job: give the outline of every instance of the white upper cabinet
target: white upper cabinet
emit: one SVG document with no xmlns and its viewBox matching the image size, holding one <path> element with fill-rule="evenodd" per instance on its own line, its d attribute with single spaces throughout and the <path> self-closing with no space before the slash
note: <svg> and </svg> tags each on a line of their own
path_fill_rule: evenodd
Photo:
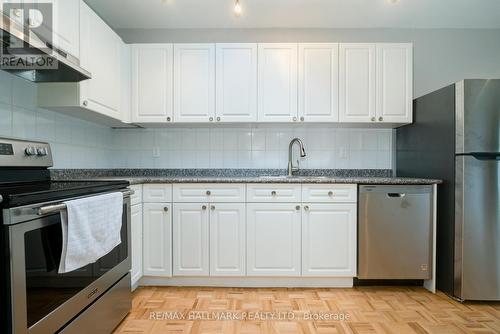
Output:
<svg viewBox="0 0 500 334">
<path fill-rule="evenodd" d="M 121 40 L 115 32 L 91 9 L 82 1 L 80 9 L 80 31 L 81 43 L 80 62 L 82 67 L 91 72 L 93 78 L 80 82 L 81 90 L 80 99 L 81 105 L 107 116 L 117 119 L 121 119 L 120 106 L 121 97 L 120 74 Z"/>
<path fill-rule="evenodd" d="M 304 209 L 302 215 L 302 276 L 327 276 L 352 277 L 356 276 L 356 250 L 357 246 L 356 227 L 357 222 L 356 215 L 357 205 L 353 203 L 351 204 L 321 204 L 314 203 L 310 204 L 304 204 Z"/>
<path fill-rule="evenodd" d="M 300 122 L 338 122 L 339 118 L 338 112 L 339 100 L 338 102 L 339 90 L 339 51 L 337 43 L 308 43 L 304 44 L 299 44 L 299 80 L 298 109 Z"/>
<path fill-rule="evenodd" d="M 257 44 L 238 44 L 216 44 L 216 122 L 255 122 L 257 119 Z"/>
<path fill-rule="evenodd" d="M 127 94 L 127 90 L 123 89 L 122 85 L 128 85 L 121 72 L 123 65 L 124 46 L 120 37 L 89 7 L 81 0 L 79 14 L 79 26 L 80 66 L 91 73 L 91 79 L 75 83 L 38 83 L 38 106 L 49 109 L 66 113 L 101 124 L 112 125 L 121 125 L 121 122 L 126 121 L 128 117 L 124 117 L 124 112 L 130 113 L 122 108 L 126 98 L 122 98 L 122 93 Z M 130 71 L 130 65 L 126 70 Z"/>
<path fill-rule="evenodd" d="M 177 122 L 213 122 L 215 115 L 215 44 L 176 44 L 174 47 L 174 120 Z"/>
<path fill-rule="evenodd" d="M 173 44 L 136 44 L 132 46 L 132 122 L 142 123 L 171 122 L 173 115 Z"/>
<path fill-rule="evenodd" d="M 412 123 L 413 77 L 413 53 L 412 44 L 401 44 L 389 43 L 387 44 L 377 44 L 376 48 L 377 52 L 377 121 L 389 123 Z"/>
<path fill-rule="evenodd" d="M 34 3 L 36 7 L 47 4 L 52 4 L 52 21 L 51 25 L 43 19 L 43 12 L 42 7 L 39 7 L 40 11 L 33 11 L 30 15 L 29 25 L 37 27 L 37 31 L 43 39 L 52 41 L 52 45 L 57 49 L 69 54 L 78 59 L 80 55 L 79 33 L 80 29 L 79 25 L 80 19 L 80 0 L 32 0 L 28 3 Z"/>
<path fill-rule="evenodd" d="M 376 122 L 376 44 L 349 43 L 347 44 L 340 44 L 340 95 L 339 99 L 340 105 L 340 109 L 339 118 L 340 122 L 350 123 L 351 122 L 355 123 Z"/>
<path fill-rule="evenodd" d="M 298 120 L 297 115 L 297 71 L 298 44 L 292 43 L 266 43 L 258 45 L 258 121 L 263 122 L 293 122 Z"/>
</svg>

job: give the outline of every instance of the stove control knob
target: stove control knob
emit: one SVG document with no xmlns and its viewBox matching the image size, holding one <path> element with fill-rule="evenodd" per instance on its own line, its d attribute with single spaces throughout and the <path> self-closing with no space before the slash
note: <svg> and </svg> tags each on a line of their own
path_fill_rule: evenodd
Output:
<svg viewBox="0 0 500 334">
<path fill-rule="evenodd" d="M 40 156 L 46 156 L 48 153 L 46 148 L 44 147 L 38 147 L 37 150 L 37 155 Z"/>
<path fill-rule="evenodd" d="M 33 156 L 37 154 L 37 149 L 34 147 L 27 147 L 25 150 L 25 155 L 29 156 Z"/>
</svg>

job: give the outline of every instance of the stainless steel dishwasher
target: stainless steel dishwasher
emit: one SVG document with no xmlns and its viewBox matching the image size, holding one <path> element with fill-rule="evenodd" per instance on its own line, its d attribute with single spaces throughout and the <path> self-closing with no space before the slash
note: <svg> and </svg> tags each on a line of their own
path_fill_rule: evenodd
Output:
<svg viewBox="0 0 500 334">
<path fill-rule="evenodd" d="M 358 257 L 358 278 L 363 279 L 430 279 L 432 272 L 432 251 L 433 191 L 432 186 L 421 185 L 399 186 L 367 186 L 359 186 Z"/>
</svg>

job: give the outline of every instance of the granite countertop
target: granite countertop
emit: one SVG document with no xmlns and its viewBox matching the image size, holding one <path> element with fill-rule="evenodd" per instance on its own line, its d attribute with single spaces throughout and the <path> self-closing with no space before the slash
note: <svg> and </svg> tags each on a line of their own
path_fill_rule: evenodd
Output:
<svg viewBox="0 0 500 334">
<path fill-rule="evenodd" d="M 392 171 L 388 170 L 303 170 L 299 176 L 287 177 L 285 170 L 264 170 L 222 169 L 186 170 L 182 169 L 176 170 L 133 169 L 125 170 L 113 169 L 115 170 L 52 170 L 52 179 L 57 180 L 125 180 L 132 184 L 155 183 L 309 183 L 313 184 L 330 183 L 357 184 L 416 185 L 440 184 L 442 180 L 421 178 L 392 177 Z"/>
</svg>

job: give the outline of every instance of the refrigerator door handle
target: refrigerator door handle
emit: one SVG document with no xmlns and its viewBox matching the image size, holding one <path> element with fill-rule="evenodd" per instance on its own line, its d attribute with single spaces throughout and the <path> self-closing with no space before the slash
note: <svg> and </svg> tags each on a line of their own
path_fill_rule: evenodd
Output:
<svg viewBox="0 0 500 334">
<path fill-rule="evenodd" d="M 470 152 L 472 153 L 468 153 L 458 154 L 458 156 L 471 156 L 478 160 L 488 161 L 489 160 L 495 160 L 500 161 L 500 152 Z"/>
</svg>

